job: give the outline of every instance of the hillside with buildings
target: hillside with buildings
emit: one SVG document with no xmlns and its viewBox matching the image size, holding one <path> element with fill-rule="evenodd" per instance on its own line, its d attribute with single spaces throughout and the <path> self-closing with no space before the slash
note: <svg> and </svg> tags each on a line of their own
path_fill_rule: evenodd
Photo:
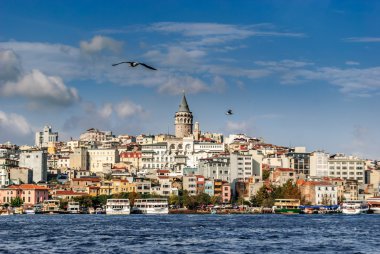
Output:
<svg viewBox="0 0 380 254">
<path fill-rule="evenodd" d="M 50 198 L 68 201 L 78 197 L 110 195 L 130 193 L 168 197 L 173 204 L 178 203 L 176 197 L 185 195 L 203 198 L 207 196 L 215 204 L 230 204 L 239 201 L 254 205 L 265 205 L 263 196 L 281 189 L 281 194 L 276 198 L 300 198 L 303 203 L 316 205 L 337 204 L 345 200 L 362 200 L 379 195 L 380 181 L 380 166 L 378 162 L 340 153 L 330 154 L 323 151 L 307 151 L 305 147 L 286 147 L 266 143 L 262 138 L 250 137 L 244 134 L 234 134 L 226 137 L 220 133 L 202 132 L 200 122 L 193 123 L 193 116 L 184 94 L 175 117 L 175 135 L 165 134 L 131 136 L 126 134 L 117 136 L 110 131 L 104 131 L 93 128 L 86 130 L 76 139 L 59 141 L 59 132 L 53 132 L 52 126 L 45 126 L 42 131 L 36 133 L 34 146 L 19 146 L 10 142 L 0 145 L 0 205 L 9 204 L 16 198 L 20 198 L 25 206 L 31 206 Z"/>
</svg>

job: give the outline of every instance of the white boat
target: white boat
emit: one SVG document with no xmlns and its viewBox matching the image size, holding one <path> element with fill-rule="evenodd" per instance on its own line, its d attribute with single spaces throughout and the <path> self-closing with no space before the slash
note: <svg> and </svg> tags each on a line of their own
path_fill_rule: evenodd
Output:
<svg viewBox="0 0 380 254">
<path fill-rule="evenodd" d="M 42 212 L 47 213 L 53 214 L 55 213 L 59 213 L 60 203 L 60 201 L 58 200 L 44 200 L 42 206 Z"/>
<path fill-rule="evenodd" d="M 374 197 L 367 199 L 367 200 L 369 207 L 370 212 L 376 214 L 380 214 L 380 197 Z"/>
<path fill-rule="evenodd" d="M 80 212 L 80 207 L 79 202 L 69 202 L 67 208 L 67 212 L 71 214 L 79 214 Z"/>
<path fill-rule="evenodd" d="M 126 215 L 130 214 L 130 204 L 129 199 L 108 199 L 106 205 L 106 214 L 109 215 Z"/>
<path fill-rule="evenodd" d="M 361 200 L 351 200 L 349 201 L 344 201 L 341 208 L 343 214 L 357 214 L 368 213 L 369 207 L 368 209 L 368 205 L 365 201 Z"/>
<path fill-rule="evenodd" d="M 164 198 L 149 198 L 147 199 L 136 199 L 133 208 L 133 212 L 137 213 L 148 214 L 167 214 L 169 213 L 168 204 L 168 200 Z"/>
<path fill-rule="evenodd" d="M 25 209 L 24 213 L 25 211 L 25 214 L 31 215 L 36 213 L 34 209 L 32 208 L 28 209 Z"/>
</svg>

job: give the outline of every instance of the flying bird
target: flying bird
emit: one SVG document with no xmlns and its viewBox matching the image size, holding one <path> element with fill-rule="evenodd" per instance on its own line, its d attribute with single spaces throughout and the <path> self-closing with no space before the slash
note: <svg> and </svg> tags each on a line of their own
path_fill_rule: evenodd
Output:
<svg viewBox="0 0 380 254">
<path fill-rule="evenodd" d="M 231 109 L 227 110 L 228 111 L 224 114 L 229 115 L 233 115 L 233 113 Z"/>
<path fill-rule="evenodd" d="M 131 61 L 125 61 L 123 62 L 112 64 L 112 66 L 116 66 L 120 64 L 126 63 L 129 64 L 130 67 L 138 67 L 136 66 L 141 65 L 149 69 L 154 70 L 158 70 L 144 63 Z"/>
</svg>

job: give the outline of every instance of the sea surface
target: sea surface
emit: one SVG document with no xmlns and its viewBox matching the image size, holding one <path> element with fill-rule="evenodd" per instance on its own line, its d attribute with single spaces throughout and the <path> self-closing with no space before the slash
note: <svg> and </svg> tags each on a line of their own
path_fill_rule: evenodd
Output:
<svg viewBox="0 0 380 254">
<path fill-rule="evenodd" d="M 0 253 L 7 253 L 310 253 L 380 253 L 380 215 L 267 215 L 213 215 L 134 215 L 118 216 L 96 215 L 26 215 L 0 216 Z"/>
</svg>

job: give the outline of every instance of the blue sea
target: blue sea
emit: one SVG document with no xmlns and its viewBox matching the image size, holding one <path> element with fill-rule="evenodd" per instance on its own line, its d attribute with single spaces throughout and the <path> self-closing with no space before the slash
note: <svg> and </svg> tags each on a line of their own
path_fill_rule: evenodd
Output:
<svg viewBox="0 0 380 254">
<path fill-rule="evenodd" d="M 26 215 L 0 216 L 0 253 L 7 253 L 240 253 L 380 253 L 380 215 L 270 215 L 134 215 L 118 216 L 96 215 Z"/>
</svg>

